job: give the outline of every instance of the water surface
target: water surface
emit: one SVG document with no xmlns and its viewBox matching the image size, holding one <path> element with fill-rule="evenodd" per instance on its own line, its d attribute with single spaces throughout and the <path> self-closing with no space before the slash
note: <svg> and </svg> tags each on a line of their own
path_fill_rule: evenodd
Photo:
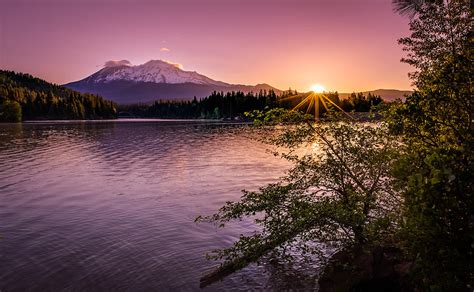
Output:
<svg viewBox="0 0 474 292">
<path fill-rule="evenodd" d="M 203 258 L 206 251 L 231 245 L 241 234 L 254 230 L 252 223 L 244 221 L 219 230 L 210 224 L 196 224 L 193 219 L 200 214 L 211 214 L 227 201 L 238 200 L 243 188 L 252 190 L 278 179 L 288 167 L 287 163 L 266 152 L 268 146 L 255 141 L 238 125 L 184 121 L 118 121 L 97 122 L 48 122 L 25 124 L 0 124 L 0 291 L 136 291 L 199 290 L 199 278 L 216 264 Z M 288 288 L 288 271 L 283 272 L 273 264 L 252 265 L 206 288 L 208 290 L 236 290 Z"/>
</svg>

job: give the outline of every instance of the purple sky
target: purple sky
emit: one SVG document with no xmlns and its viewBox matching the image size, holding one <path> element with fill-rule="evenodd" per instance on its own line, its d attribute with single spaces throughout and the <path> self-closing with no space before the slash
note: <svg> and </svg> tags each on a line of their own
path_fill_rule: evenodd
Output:
<svg viewBox="0 0 474 292">
<path fill-rule="evenodd" d="M 321 83 L 329 90 L 347 92 L 386 88 L 409 89 L 411 84 L 406 74 L 412 69 L 399 61 L 403 53 L 396 39 L 408 35 L 408 20 L 394 13 L 389 0 L 183 0 L 0 0 L 0 68 L 25 72 L 56 83 L 64 83 L 81 79 L 97 71 L 109 60 L 128 60 L 133 64 L 140 64 L 152 59 L 162 59 L 182 64 L 185 70 L 196 71 L 214 79 L 232 83 L 249 84 L 268 83 L 281 89 L 290 87 L 306 91 L 314 83 Z"/>
</svg>

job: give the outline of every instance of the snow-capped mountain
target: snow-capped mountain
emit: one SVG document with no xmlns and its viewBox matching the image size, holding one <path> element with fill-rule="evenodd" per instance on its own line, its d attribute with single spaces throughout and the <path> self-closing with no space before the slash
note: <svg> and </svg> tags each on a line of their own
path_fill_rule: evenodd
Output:
<svg viewBox="0 0 474 292">
<path fill-rule="evenodd" d="M 152 60 L 140 65 L 131 65 L 129 61 L 124 60 L 122 61 L 111 61 L 107 62 L 104 68 L 93 74 L 79 81 L 69 83 L 64 86 L 77 91 L 98 94 L 119 103 L 127 103 L 150 102 L 155 100 L 184 99 L 200 98 L 208 95 L 214 91 L 222 91 L 226 92 L 230 91 L 257 92 L 260 90 L 274 90 L 277 94 L 281 91 L 266 84 L 259 84 L 254 86 L 230 84 L 212 79 L 196 72 L 182 70 L 178 64 L 160 60 Z"/>
<path fill-rule="evenodd" d="M 179 66 L 180 65 L 160 60 L 152 60 L 143 64 L 134 66 L 132 65 L 126 65 L 108 66 L 87 78 L 86 77 L 87 82 L 93 82 L 97 83 L 104 82 L 108 82 L 118 80 L 125 80 L 139 82 L 148 82 L 173 84 L 188 83 L 227 86 L 229 84 L 211 79 L 196 72 L 186 71 L 182 70 Z"/>
</svg>

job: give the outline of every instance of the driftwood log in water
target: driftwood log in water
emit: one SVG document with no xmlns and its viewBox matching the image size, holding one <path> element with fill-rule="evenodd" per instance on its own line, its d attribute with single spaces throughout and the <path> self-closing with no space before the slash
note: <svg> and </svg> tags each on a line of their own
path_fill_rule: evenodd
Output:
<svg viewBox="0 0 474 292">
<path fill-rule="evenodd" d="M 246 255 L 229 262 L 225 262 L 213 271 L 201 277 L 200 282 L 200 288 L 205 287 L 217 281 L 221 280 L 225 277 L 243 268 L 249 264 L 256 261 L 263 256 L 286 241 L 287 239 L 279 241 L 272 242 L 262 246 L 257 250 L 251 253 L 246 253 Z"/>
<path fill-rule="evenodd" d="M 200 288 L 203 288 L 211 284 L 220 280 L 236 271 L 241 269 L 233 265 L 229 264 L 230 265 L 222 265 L 217 268 L 216 269 L 200 278 Z"/>
<path fill-rule="evenodd" d="M 277 236 L 274 234 L 264 239 L 261 245 L 257 245 L 254 249 L 245 251 L 245 254 L 231 261 L 225 262 L 213 271 L 203 276 L 200 280 L 200 287 L 202 288 L 222 279 L 227 276 L 245 267 L 251 263 L 256 261 L 270 252 L 281 246 L 286 242 L 292 239 L 305 230 L 314 226 L 314 221 L 308 221 L 310 222 L 302 223 L 297 229 L 290 229 L 280 232 Z"/>
</svg>

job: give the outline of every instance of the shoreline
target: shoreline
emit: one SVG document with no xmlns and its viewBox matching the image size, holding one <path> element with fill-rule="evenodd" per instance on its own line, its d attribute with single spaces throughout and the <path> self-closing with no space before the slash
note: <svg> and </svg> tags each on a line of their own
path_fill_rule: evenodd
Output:
<svg viewBox="0 0 474 292">
<path fill-rule="evenodd" d="M 117 118 L 115 119 L 84 119 L 80 120 L 70 119 L 55 119 L 51 120 L 47 119 L 43 120 L 27 120 L 17 123 L 1 123 L 4 124 L 63 124 L 86 123 L 143 123 L 158 122 L 195 123 L 224 124 L 231 124 L 235 125 L 242 124 L 242 125 L 249 124 L 253 123 L 248 121 L 244 121 L 209 119 L 177 119 L 155 118 Z"/>
</svg>

